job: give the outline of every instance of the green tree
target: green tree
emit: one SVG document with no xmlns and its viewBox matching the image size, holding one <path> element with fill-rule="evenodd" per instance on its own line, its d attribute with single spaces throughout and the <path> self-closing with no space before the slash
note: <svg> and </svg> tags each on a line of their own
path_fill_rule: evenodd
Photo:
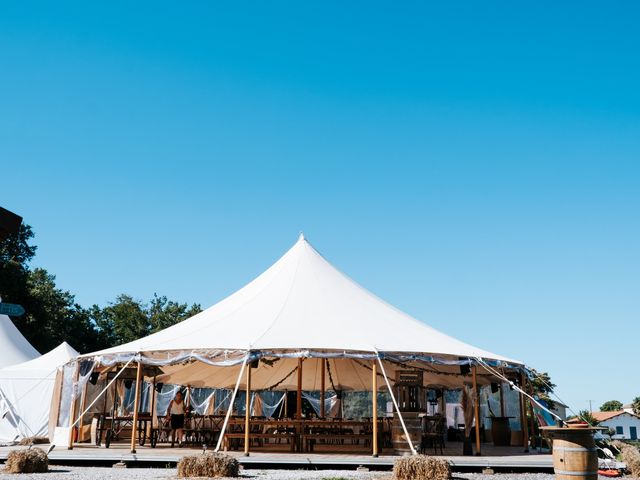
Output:
<svg viewBox="0 0 640 480">
<path fill-rule="evenodd" d="M 546 372 L 538 372 L 532 368 L 533 378 L 531 382 L 534 394 L 536 396 L 540 399 L 545 401 L 549 409 L 555 408 L 556 402 L 552 399 L 550 395 L 553 391 L 556 385 L 552 383 L 549 374 Z"/>
<path fill-rule="evenodd" d="M 168 300 L 166 296 L 159 296 L 155 294 L 149 305 L 148 310 L 150 332 L 153 333 L 162 330 L 196 314 L 201 312 L 202 310 L 199 304 L 194 304 L 189 307 L 186 303 L 179 303 Z"/>
<path fill-rule="evenodd" d="M 91 312 L 100 312 L 95 322 L 98 329 L 108 332 L 108 339 L 110 344 L 118 344 L 131 342 L 149 334 L 150 330 L 147 313 L 144 304 L 139 300 L 135 299 L 129 295 L 121 294 L 116 299 L 116 301 L 111 303 L 102 309 L 94 305 Z"/>
<path fill-rule="evenodd" d="M 201 308 L 196 304 L 189 306 L 185 303 L 180 303 L 170 300 L 165 296 L 159 296 L 155 294 L 148 306 L 141 301 L 122 293 L 117 297 L 115 302 L 110 303 L 107 307 L 101 308 L 95 304 L 88 313 L 95 328 L 98 343 L 105 346 L 112 346 L 130 342 L 173 325 L 200 312 Z"/>
<path fill-rule="evenodd" d="M 639 397 L 635 397 L 632 402 L 632 408 L 633 412 L 637 415 L 640 415 L 640 395 Z"/>
<path fill-rule="evenodd" d="M 604 403 L 600 406 L 600 411 L 607 412 L 614 411 L 618 411 L 622 409 L 623 405 L 620 401 L 616 400 L 611 400 Z"/>
<path fill-rule="evenodd" d="M 597 426 L 598 422 L 589 411 L 585 410 L 582 410 L 578 412 L 578 418 L 592 426 Z"/>
</svg>

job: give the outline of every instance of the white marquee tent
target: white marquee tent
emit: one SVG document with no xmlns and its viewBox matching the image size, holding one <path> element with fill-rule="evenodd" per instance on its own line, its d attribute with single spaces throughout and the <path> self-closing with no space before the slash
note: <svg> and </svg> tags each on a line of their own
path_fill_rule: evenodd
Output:
<svg viewBox="0 0 640 480">
<path fill-rule="evenodd" d="M 65 342 L 44 355 L 29 361 L 0 369 L 0 442 L 6 443 L 29 437 L 44 437 L 48 436 L 51 407 L 56 375 L 60 367 L 77 357 L 78 352 Z"/>
<path fill-rule="evenodd" d="M 406 314 L 375 296 L 330 264 L 301 236 L 292 248 L 274 264 L 246 286 L 204 311 L 169 328 L 127 344 L 80 356 L 98 369 L 133 364 L 160 366 L 162 373 L 158 381 L 198 387 L 205 386 L 245 388 L 242 372 L 246 364 L 258 361 L 259 368 L 252 369 L 252 389 L 290 389 L 301 384 L 303 390 L 319 390 L 328 370 L 332 389 L 370 390 L 373 384 L 371 362 L 384 361 L 389 378 L 393 378 L 394 370 L 419 367 L 424 372 L 426 384 L 455 388 L 471 382 L 469 377 L 461 377 L 461 365 L 483 365 L 505 371 L 523 369 L 521 362 L 476 347 L 449 336 Z M 486 369 L 478 374 L 478 383 L 491 383 L 496 378 Z M 296 369 L 304 370 L 304 375 L 292 375 Z"/>
<path fill-rule="evenodd" d="M 0 315 L 0 368 L 24 362 L 36 358 L 41 354 L 30 344 L 20 332 L 7 315 Z"/>
</svg>

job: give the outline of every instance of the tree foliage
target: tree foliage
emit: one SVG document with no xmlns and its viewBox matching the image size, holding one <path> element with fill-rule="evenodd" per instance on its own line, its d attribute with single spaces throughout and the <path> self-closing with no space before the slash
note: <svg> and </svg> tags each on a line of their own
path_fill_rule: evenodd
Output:
<svg viewBox="0 0 640 480">
<path fill-rule="evenodd" d="M 632 409 L 633 411 L 636 415 L 640 415 L 640 396 L 634 398 L 631 405 L 632 405 Z"/>
<path fill-rule="evenodd" d="M 30 243 L 34 236 L 31 226 L 22 224 L 18 233 L 0 241 L 0 295 L 4 301 L 22 305 L 27 313 L 20 317 L 11 317 L 14 323 L 29 342 L 39 351 L 45 353 L 65 341 L 81 352 L 88 352 L 129 342 L 172 325 L 199 312 L 200 306 L 172 301 L 163 296 L 154 295 L 148 305 L 125 294 L 119 295 L 116 300 L 104 307 L 96 305 L 86 309 L 77 303 L 73 294 L 56 286 L 55 276 L 42 268 L 31 269 L 29 265 L 38 248 Z"/>
<path fill-rule="evenodd" d="M 623 406 L 622 402 L 621 402 L 617 400 L 609 400 L 601 405 L 600 407 L 600 411 L 607 412 L 613 411 L 617 411 L 621 410 Z"/>
<path fill-rule="evenodd" d="M 552 382 L 548 373 L 546 372 L 539 372 L 532 368 L 533 378 L 531 382 L 534 394 L 538 398 L 544 401 L 550 409 L 555 408 L 556 403 L 550 396 L 556 385 Z"/>
<path fill-rule="evenodd" d="M 584 422 L 585 422 L 592 426 L 596 426 L 598 425 L 598 421 L 594 418 L 591 412 L 587 410 L 582 410 L 578 412 L 578 418 Z"/>
</svg>

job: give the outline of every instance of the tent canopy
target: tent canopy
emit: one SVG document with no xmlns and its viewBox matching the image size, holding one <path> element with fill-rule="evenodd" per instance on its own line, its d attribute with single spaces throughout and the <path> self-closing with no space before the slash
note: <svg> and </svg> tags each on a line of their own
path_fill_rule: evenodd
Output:
<svg viewBox="0 0 640 480">
<path fill-rule="evenodd" d="M 51 374 L 55 373 L 56 369 L 74 359 L 80 354 L 65 341 L 57 347 L 45 354 L 31 360 L 25 362 L 0 369 L 0 380 L 11 378 L 44 378 Z"/>
<path fill-rule="evenodd" d="M 0 369 L 0 442 L 11 442 L 20 438 L 44 436 L 48 436 L 51 406 L 57 372 L 60 367 L 77 357 L 78 352 L 65 342 L 46 354 L 32 360 Z"/>
<path fill-rule="evenodd" d="M 522 363 L 462 342 L 435 329 L 388 304 L 368 291 L 334 267 L 313 248 L 302 235 L 288 252 L 257 278 L 233 294 L 200 313 L 169 328 L 127 344 L 83 356 L 105 360 L 141 353 L 145 358 L 165 359 L 167 364 L 175 363 L 176 354 L 191 355 L 195 352 L 205 355 L 227 356 L 231 352 L 259 352 L 276 356 L 284 352 L 338 353 L 344 358 L 355 352 L 382 352 L 427 355 L 453 361 L 478 357 L 517 366 Z M 285 361 L 280 368 L 286 370 Z"/>
<path fill-rule="evenodd" d="M 20 332 L 7 315 L 0 315 L 0 368 L 10 366 L 30 360 L 40 356 L 40 354 L 26 339 Z"/>
</svg>

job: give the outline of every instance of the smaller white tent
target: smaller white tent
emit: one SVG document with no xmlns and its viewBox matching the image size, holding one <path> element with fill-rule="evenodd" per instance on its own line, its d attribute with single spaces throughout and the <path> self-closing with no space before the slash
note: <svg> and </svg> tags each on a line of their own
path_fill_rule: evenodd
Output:
<svg viewBox="0 0 640 480">
<path fill-rule="evenodd" d="M 46 354 L 29 361 L 0 369 L 0 443 L 7 443 L 13 442 L 25 437 L 46 437 L 49 433 L 49 423 L 51 404 L 57 372 L 63 365 L 77 357 L 79 353 L 68 344 L 64 342 Z"/>
<path fill-rule="evenodd" d="M 7 315 L 0 315 L 0 368 L 18 364 L 39 357 L 40 353 L 32 346 L 20 332 Z"/>
</svg>

